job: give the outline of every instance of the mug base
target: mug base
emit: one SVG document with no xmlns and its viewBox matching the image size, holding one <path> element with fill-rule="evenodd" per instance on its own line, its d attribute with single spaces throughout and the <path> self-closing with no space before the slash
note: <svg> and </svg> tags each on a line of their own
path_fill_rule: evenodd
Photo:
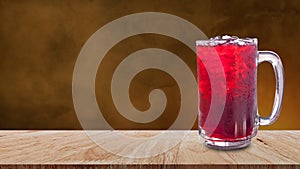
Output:
<svg viewBox="0 0 300 169">
<path fill-rule="evenodd" d="M 230 142 L 224 142 L 216 141 L 206 140 L 205 142 L 206 146 L 213 149 L 222 150 L 233 150 L 245 148 L 249 146 L 251 142 L 251 141 L 250 137 L 249 139 L 240 141 Z"/>
</svg>

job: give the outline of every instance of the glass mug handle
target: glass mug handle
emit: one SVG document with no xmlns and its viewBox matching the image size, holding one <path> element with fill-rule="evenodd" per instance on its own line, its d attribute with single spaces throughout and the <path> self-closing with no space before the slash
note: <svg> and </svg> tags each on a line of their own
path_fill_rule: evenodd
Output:
<svg viewBox="0 0 300 169">
<path fill-rule="evenodd" d="M 280 57 L 275 53 L 271 51 L 258 51 L 258 56 L 257 60 L 258 64 L 259 64 L 266 61 L 267 62 L 269 62 L 272 66 L 275 73 L 276 82 L 276 86 L 275 97 L 273 106 L 271 114 L 269 117 L 262 117 L 258 115 L 258 125 L 269 125 L 275 122 L 279 116 L 281 109 L 282 102 L 284 91 L 284 71 L 282 63 Z"/>
</svg>

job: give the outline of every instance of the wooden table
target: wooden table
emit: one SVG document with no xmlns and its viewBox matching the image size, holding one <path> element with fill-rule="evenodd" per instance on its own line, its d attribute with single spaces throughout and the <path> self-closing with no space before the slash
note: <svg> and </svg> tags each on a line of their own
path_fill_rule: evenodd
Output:
<svg viewBox="0 0 300 169">
<path fill-rule="evenodd" d="M 151 152 L 156 151 L 158 155 L 146 158 L 139 158 L 126 157 L 107 151 L 107 149 L 97 145 L 88 137 L 84 131 L 64 131 L 60 130 L 54 131 L 15 131 L 0 131 L 0 168 L 83 168 L 91 168 L 165 168 L 260 168 L 300 168 L 300 131 L 289 131 L 285 130 L 281 131 L 266 131 L 260 130 L 257 136 L 252 139 L 252 143 L 248 148 L 232 151 L 220 151 L 207 148 L 204 144 L 204 140 L 200 138 L 197 131 L 190 131 L 179 143 L 169 150 L 160 154 L 159 153 L 162 149 L 161 145 L 170 138 L 165 134 L 161 134 L 162 131 L 92 131 L 93 134 L 104 140 L 109 138 L 112 133 L 117 132 L 129 137 L 136 138 L 150 138 L 160 134 L 163 137 L 153 145 L 144 147 L 145 152 Z M 126 154 L 126 151 L 134 151 L 134 147 L 130 150 L 126 150 L 122 144 L 122 140 L 110 141 L 113 149 L 117 151 L 119 146 L 124 148 L 119 150 Z M 178 132 L 177 134 L 179 139 L 182 133 Z M 164 131 L 166 133 L 178 131 Z M 136 157 L 140 155 L 138 150 Z"/>
</svg>

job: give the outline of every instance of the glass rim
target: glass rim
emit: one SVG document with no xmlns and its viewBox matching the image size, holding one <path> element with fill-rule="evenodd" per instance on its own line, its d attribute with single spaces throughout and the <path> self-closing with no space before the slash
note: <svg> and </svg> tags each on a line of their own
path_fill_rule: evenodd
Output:
<svg viewBox="0 0 300 169">
<path fill-rule="evenodd" d="M 196 40 L 196 46 L 212 46 L 223 45 L 234 44 L 242 46 L 245 45 L 257 45 L 258 43 L 258 39 L 256 38 L 252 38 L 248 37 L 244 38 L 240 38 L 235 36 L 230 36 L 224 35 L 226 36 L 218 36 L 208 39 L 200 40 Z"/>
</svg>

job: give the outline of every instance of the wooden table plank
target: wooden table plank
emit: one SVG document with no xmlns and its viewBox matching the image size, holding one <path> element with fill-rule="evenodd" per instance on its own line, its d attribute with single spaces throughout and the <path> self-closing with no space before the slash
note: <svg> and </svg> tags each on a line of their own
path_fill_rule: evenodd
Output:
<svg viewBox="0 0 300 169">
<path fill-rule="evenodd" d="M 174 147 L 168 151 L 153 157 L 145 158 L 132 158 L 119 156 L 109 152 L 97 145 L 82 131 L 61 131 L 63 130 L 51 131 L 0 131 L 0 167 L 25 166 L 64 167 L 85 166 L 103 166 L 101 167 L 113 166 L 117 168 L 126 165 L 129 167 L 150 166 L 159 167 L 164 166 L 175 167 L 182 166 L 179 168 L 190 167 L 203 167 L 230 166 L 234 168 L 241 167 L 246 168 L 250 166 L 264 167 L 291 168 L 299 168 L 300 162 L 300 131 L 295 130 L 293 131 L 281 130 L 273 131 L 259 131 L 257 136 L 252 139 L 252 143 L 248 148 L 232 151 L 220 151 L 207 148 L 204 144 L 204 140 L 200 138 L 197 131 L 190 131 L 184 139 Z M 129 137 L 140 138 L 148 138 L 160 133 L 162 131 L 91 131 L 96 135 L 103 139 L 111 135 L 111 132 L 119 132 Z M 169 137 L 163 138 L 154 145 L 145 148 L 145 152 L 160 151 L 162 145 Z M 118 148 L 118 144 L 122 144 L 122 140 L 111 140 L 114 145 Z M 171 131 L 178 132 L 178 136 L 183 133 L 179 131 Z M 119 151 L 127 151 L 125 148 Z"/>
</svg>

